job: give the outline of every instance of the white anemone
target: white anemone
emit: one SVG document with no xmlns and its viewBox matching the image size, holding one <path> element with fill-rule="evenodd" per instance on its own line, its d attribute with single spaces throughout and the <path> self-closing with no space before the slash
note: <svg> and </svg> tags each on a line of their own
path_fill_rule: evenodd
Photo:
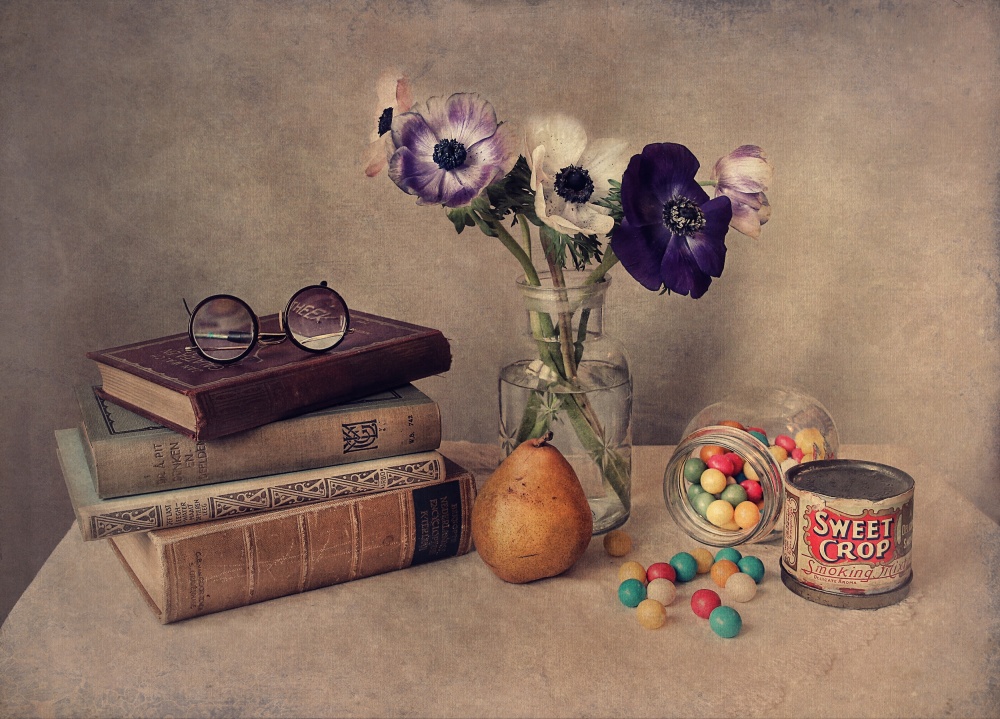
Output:
<svg viewBox="0 0 1000 719">
<path fill-rule="evenodd" d="M 613 227 L 613 220 L 606 209 L 594 203 L 610 194 L 610 180 L 620 181 L 627 159 L 625 142 L 615 139 L 599 139 L 588 143 L 586 131 L 578 121 L 565 115 L 556 114 L 530 122 L 526 137 L 527 156 L 531 171 L 531 187 L 535 195 L 535 211 L 541 221 L 559 232 L 570 235 L 578 234 L 595 235 L 607 234 Z"/>
</svg>

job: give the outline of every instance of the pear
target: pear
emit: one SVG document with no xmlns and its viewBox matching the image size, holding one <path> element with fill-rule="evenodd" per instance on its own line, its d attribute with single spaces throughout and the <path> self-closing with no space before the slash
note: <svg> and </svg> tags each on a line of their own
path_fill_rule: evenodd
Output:
<svg viewBox="0 0 1000 719">
<path fill-rule="evenodd" d="M 523 442 L 504 460 L 483 485 L 473 507 L 471 523 L 472 537 L 479 555 L 496 575 L 507 582 L 524 583 L 561 574 L 572 566 L 586 550 L 592 535 L 593 518 L 585 493 L 573 468 L 558 449 L 548 443 L 553 435 L 550 431 L 543 437 Z"/>
</svg>

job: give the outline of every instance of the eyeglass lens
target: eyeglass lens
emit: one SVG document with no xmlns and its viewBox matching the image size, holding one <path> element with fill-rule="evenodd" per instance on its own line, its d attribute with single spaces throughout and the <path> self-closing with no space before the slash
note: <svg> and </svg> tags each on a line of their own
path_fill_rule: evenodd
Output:
<svg viewBox="0 0 1000 719">
<path fill-rule="evenodd" d="M 323 285 L 303 288 L 293 296 L 286 307 L 285 316 L 286 328 L 294 343 L 304 349 L 312 351 L 321 351 L 331 348 L 340 342 L 348 331 L 349 321 L 348 310 L 342 298 L 332 289 Z"/>
<path fill-rule="evenodd" d="M 196 309 L 191 321 L 191 330 L 192 338 L 207 358 L 222 362 L 230 362 L 239 358 L 249 350 L 256 336 L 255 318 L 249 307 L 237 299 L 228 297 L 216 297 L 204 302 Z"/>
</svg>

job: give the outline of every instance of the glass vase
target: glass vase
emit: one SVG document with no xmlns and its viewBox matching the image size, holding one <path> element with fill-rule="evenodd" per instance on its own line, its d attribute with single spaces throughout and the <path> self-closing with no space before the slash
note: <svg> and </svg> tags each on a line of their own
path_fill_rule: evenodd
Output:
<svg viewBox="0 0 1000 719">
<path fill-rule="evenodd" d="M 552 432 L 550 443 L 561 451 L 574 469 L 586 493 L 593 516 L 595 535 L 622 525 L 629 518 L 631 499 L 631 424 L 632 382 L 627 358 L 621 344 L 603 332 L 603 309 L 611 278 L 586 285 L 587 273 L 565 272 L 553 282 L 552 276 L 542 273 L 538 287 L 521 278 L 517 284 L 526 312 L 526 328 L 516 360 L 502 367 L 499 378 L 500 440 L 505 457 L 522 442 Z"/>
</svg>

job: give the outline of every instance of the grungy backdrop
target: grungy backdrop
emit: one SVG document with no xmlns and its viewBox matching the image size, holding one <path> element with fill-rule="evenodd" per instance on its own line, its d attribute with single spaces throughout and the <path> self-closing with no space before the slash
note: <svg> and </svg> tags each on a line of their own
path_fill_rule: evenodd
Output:
<svg viewBox="0 0 1000 719">
<path fill-rule="evenodd" d="M 98 378 L 86 351 L 184 330 L 182 302 L 222 291 L 241 295 L 262 312 L 276 311 L 297 287 L 327 278 L 355 307 L 441 328 L 453 343 L 454 367 L 446 376 L 419 383 L 442 404 L 446 439 L 496 442 L 496 371 L 521 323 L 513 283 L 518 267 L 498 242 L 469 231 L 458 237 L 439 209 L 418 207 L 386 178 L 365 179 L 358 159 L 375 121 L 374 79 L 390 65 L 410 73 L 418 98 L 457 91 L 480 91 L 515 125 L 534 113 L 563 111 L 581 118 L 593 137 L 622 136 L 637 153 L 646 142 L 684 142 L 709 170 L 717 157 L 746 142 L 763 146 L 776 166 L 772 220 L 758 242 L 730 232 L 726 273 L 701 300 L 649 293 L 616 267 L 606 326 L 630 352 L 635 382 L 634 439 L 639 443 L 675 443 L 688 418 L 737 384 L 789 384 L 815 395 L 831 410 L 845 443 L 905 442 L 957 479 L 956 488 L 1000 519 L 998 484 L 998 138 L 1000 11 L 994 2 L 971 0 L 908 2 L 677 2 L 128 2 L 23 0 L 0 3 L 0 250 L 0 618 L 4 617 L 73 520 L 55 455 L 53 431 L 79 422 L 71 388 Z M 921 507 L 916 478 L 921 522 L 948 508 Z"/>
</svg>

